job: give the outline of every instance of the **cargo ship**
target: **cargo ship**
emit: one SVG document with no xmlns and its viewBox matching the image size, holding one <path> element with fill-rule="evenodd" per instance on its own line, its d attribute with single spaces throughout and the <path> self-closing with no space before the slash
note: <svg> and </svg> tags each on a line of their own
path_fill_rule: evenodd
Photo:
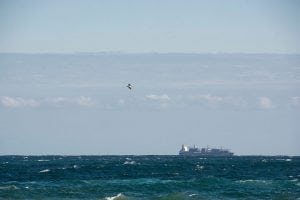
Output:
<svg viewBox="0 0 300 200">
<path fill-rule="evenodd" d="M 223 157 L 232 156 L 235 154 L 231 152 L 230 151 L 229 149 L 217 148 L 208 148 L 210 147 L 202 148 L 198 148 L 198 147 L 194 145 L 193 147 L 189 147 L 185 145 L 182 145 L 182 147 L 180 151 L 179 150 L 179 155 L 186 156 L 192 156 L 217 157 Z"/>
</svg>

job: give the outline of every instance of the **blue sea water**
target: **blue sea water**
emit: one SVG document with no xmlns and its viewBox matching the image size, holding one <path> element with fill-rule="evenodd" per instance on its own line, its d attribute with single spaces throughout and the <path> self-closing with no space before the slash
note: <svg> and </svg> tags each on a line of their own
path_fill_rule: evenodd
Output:
<svg viewBox="0 0 300 200">
<path fill-rule="evenodd" d="M 300 199 L 300 157 L 273 157 L 251 156 L 247 157 L 239 156 L 223 158 L 184 157 L 176 156 L 0 156 L 0 199 L 105 199 L 109 200 L 116 199 L 155 199 L 159 200 L 180 199 L 195 200 L 212 199 Z"/>
</svg>

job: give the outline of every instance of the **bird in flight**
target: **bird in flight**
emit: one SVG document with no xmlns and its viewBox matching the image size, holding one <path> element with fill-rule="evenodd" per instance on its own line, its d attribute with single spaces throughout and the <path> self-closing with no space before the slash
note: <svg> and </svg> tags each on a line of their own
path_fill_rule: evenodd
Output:
<svg viewBox="0 0 300 200">
<path fill-rule="evenodd" d="M 130 83 L 129 85 L 128 83 L 127 88 L 131 90 L 132 89 L 132 85 Z"/>
</svg>

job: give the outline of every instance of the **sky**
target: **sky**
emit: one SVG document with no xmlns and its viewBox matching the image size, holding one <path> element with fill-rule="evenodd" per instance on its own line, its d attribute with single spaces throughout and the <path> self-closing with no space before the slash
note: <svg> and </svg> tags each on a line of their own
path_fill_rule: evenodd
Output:
<svg viewBox="0 0 300 200">
<path fill-rule="evenodd" d="M 118 0 L 96 1 L 90 0 L 86 1 L 56 0 L 52 1 L 38 0 L 23 1 L 19 0 L 0 0 L 0 52 L 44 53 L 49 52 L 56 53 L 93 52 L 124 52 L 129 53 L 154 52 L 163 53 L 170 52 L 195 53 L 300 53 L 300 47 L 300 3 L 296 0 L 276 0 L 272 1 L 264 0 L 229 0 L 225 1 L 217 0 L 204 1 L 194 0 L 185 1 L 173 0 L 154 0 L 148 1 L 132 0 L 116 1 Z"/>
<path fill-rule="evenodd" d="M 65 154 L 69 155 L 90 154 L 96 155 L 127 154 L 177 154 L 182 144 L 192 145 L 229 148 L 238 155 L 300 155 L 300 124 L 300 55 L 254 54 L 138 54 L 107 53 L 85 54 L 0 54 L 0 154 Z M 134 86 L 130 91 L 126 86 L 129 82 Z"/>
<path fill-rule="evenodd" d="M 192 145 L 229 148 L 238 155 L 300 155 L 300 126 L 299 122 L 300 116 L 300 9 L 300 2 L 295 0 L 253 1 L 236 0 L 184 1 L 133 0 L 129 1 L 66 1 L 36 1 L 13 1 L 0 0 L 0 155 L 15 154 L 27 155 L 54 154 L 76 155 L 149 154 L 177 154 L 182 144 Z M 125 87 L 129 82 L 133 85 L 132 91 Z"/>
</svg>

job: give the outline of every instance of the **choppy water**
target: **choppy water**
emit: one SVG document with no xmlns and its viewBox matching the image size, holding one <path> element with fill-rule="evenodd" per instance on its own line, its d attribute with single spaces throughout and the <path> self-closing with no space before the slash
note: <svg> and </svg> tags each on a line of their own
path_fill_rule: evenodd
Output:
<svg viewBox="0 0 300 200">
<path fill-rule="evenodd" d="M 168 199 L 276 199 L 300 199 L 300 157 L 257 157 L 207 158 L 187 158 L 176 156 L 0 156 L 0 199 L 159 199 L 163 200 Z"/>
</svg>

